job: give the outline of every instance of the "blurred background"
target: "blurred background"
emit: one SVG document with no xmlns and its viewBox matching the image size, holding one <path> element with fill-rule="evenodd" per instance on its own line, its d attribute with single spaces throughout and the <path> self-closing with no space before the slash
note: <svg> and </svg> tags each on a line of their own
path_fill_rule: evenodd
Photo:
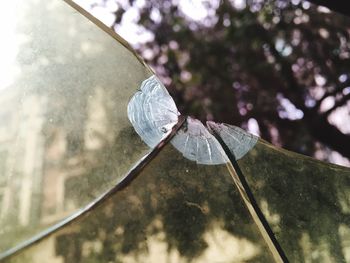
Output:
<svg viewBox="0 0 350 263">
<path fill-rule="evenodd" d="M 350 166 L 350 51 L 349 36 L 350 18 L 305 1 L 213 0 L 77 0 L 76 2 L 118 33 L 129 42 L 155 71 L 167 87 L 174 98 L 181 113 L 191 115 L 203 121 L 210 120 L 229 123 L 240 126 L 278 146 L 322 160 L 343 165 Z"/>
</svg>

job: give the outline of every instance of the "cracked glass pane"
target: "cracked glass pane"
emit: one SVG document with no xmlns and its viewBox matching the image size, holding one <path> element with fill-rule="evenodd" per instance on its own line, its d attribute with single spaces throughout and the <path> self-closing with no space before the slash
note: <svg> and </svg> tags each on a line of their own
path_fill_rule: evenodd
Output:
<svg viewBox="0 0 350 263">
<path fill-rule="evenodd" d="M 0 54 L 1 59 L 0 100 L 0 252 L 5 250 L 69 215 L 98 196 L 119 181 L 136 161 L 140 160 L 149 150 L 148 146 L 142 142 L 127 118 L 127 104 L 142 82 L 153 74 L 126 46 L 125 42 L 120 43 L 117 35 L 109 35 L 61 0 L 17 0 L 4 2 L 0 12 L 0 31 L 2 36 Z"/>
<path fill-rule="evenodd" d="M 324 163 L 276 148 L 234 126 L 209 122 L 206 127 L 198 120 L 189 117 L 173 139 L 132 183 L 108 199 L 100 206 L 37 243 L 7 259 L 8 262 L 213 262 L 264 262 L 281 261 L 276 254 L 276 244 L 269 231 L 271 227 L 290 262 L 350 262 L 350 174 L 349 169 Z M 10 248 L 58 222 L 85 206 L 116 184 L 129 170 L 138 161 L 170 133 L 173 126 L 182 118 L 167 90 L 122 39 L 96 21 L 105 32 L 60 0 L 17 0 L 7 2 L 1 12 L 0 32 L 5 36 L 1 43 L 0 116 L 0 252 Z M 265 225 L 259 214 L 259 208 L 271 226 Z M 255 207 L 255 198 L 260 207 Z"/>
<path fill-rule="evenodd" d="M 274 262 L 272 255 L 259 232 L 243 202 L 234 184 L 226 165 L 201 165 L 187 159 L 170 144 L 167 144 L 139 175 L 128 186 L 116 193 L 99 207 L 35 245 L 23 251 L 4 262 L 68 262 L 216 262 Z"/>
<path fill-rule="evenodd" d="M 274 147 L 260 139 L 255 146 L 242 158 L 237 162 L 265 216 L 290 262 L 350 262 L 350 170 L 345 167 L 329 164 L 298 154 Z"/>
</svg>

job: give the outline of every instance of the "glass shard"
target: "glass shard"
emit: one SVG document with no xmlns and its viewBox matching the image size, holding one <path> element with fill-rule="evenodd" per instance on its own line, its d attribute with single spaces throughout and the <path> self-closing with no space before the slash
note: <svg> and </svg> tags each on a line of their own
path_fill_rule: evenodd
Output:
<svg viewBox="0 0 350 263">
<path fill-rule="evenodd" d="M 6 20 L 0 27 L 2 50 L 0 64 L 2 70 L 0 80 L 0 238 L 0 251 L 4 251 L 59 221 L 93 200 L 118 182 L 132 166 L 150 150 L 139 138 L 127 118 L 127 105 L 129 100 L 143 81 L 153 74 L 124 44 L 117 41 L 118 37 L 109 35 L 61 0 L 17 0 L 6 2 L 5 7 L 0 10 L 0 17 Z"/>
<path fill-rule="evenodd" d="M 290 262 L 350 262 L 349 246 L 350 234 L 350 169 L 348 168 L 321 162 L 305 156 L 277 148 L 259 139 L 254 148 L 237 161 L 239 166 L 247 180 L 250 187 L 266 218 L 273 230 L 277 239 L 283 248 Z"/>
</svg>

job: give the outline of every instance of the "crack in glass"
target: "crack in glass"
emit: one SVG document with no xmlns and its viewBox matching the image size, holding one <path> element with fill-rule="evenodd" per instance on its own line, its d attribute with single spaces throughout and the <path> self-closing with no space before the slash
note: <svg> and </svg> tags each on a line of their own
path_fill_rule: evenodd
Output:
<svg viewBox="0 0 350 263">
<path fill-rule="evenodd" d="M 253 148 L 259 138 L 241 129 L 231 125 L 207 122 L 207 128 L 198 120 L 187 116 L 185 127 L 179 130 L 172 143 L 175 148 L 182 153 L 184 157 L 199 164 L 214 165 L 227 163 L 228 161 L 220 144 L 212 134 L 212 130 L 216 131 L 233 153 L 236 160 L 240 159 L 249 151 Z M 128 105 L 128 117 L 138 134 L 145 143 L 152 148 L 160 142 L 163 138 L 167 136 L 172 127 L 177 123 L 180 114 L 174 101 L 164 86 L 157 77 L 154 75 L 142 82 L 140 90 L 132 97 Z"/>
<path fill-rule="evenodd" d="M 223 151 L 221 146 L 217 140 L 199 120 L 187 116 L 186 122 L 183 128 L 179 130 L 174 138 L 171 142 L 176 149 L 183 154 L 184 157 L 190 160 L 195 161 L 199 164 L 214 165 L 227 163 L 228 159 Z"/>
<path fill-rule="evenodd" d="M 236 160 L 240 159 L 252 149 L 256 144 L 258 140 L 258 137 L 251 134 L 238 127 L 222 123 L 220 124 L 210 121 L 208 121 L 207 124 L 209 131 L 213 130 L 217 133 L 230 150 L 234 156 Z"/>
<path fill-rule="evenodd" d="M 164 138 L 169 134 L 172 128 L 178 121 L 178 117 L 180 114 L 172 98 L 166 89 L 156 76 L 154 75 L 142 82 L 140 89 L 131 99 L 128 105 L 127 111 L 129 119 L 136 131 L 142 139 L 149 147 L 153 148 Z"/>
</svg>

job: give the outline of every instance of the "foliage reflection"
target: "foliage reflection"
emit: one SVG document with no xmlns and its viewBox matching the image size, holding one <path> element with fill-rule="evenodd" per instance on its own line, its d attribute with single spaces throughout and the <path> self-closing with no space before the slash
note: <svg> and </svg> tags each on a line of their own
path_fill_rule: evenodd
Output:
<svg viewBox="0 0 350 263">
<path fill-rule="evenodd" d="M 73 224 L 61 230 L 52 237 L 25 251 L 8 261 L 15 262 L 24 258 L 29 262 L 41 262 L 39 250 L 47 246 L 54 250 L 52 259 L 63 258 L 65 262 L 205 262 L 272 262 L 273 260 L 248 212 L 244 206 L 229 174 L 225 166 L 201 166 L 185 159 L 169 144 L 162 151 L 131 184 L 100 207 Z M 46 263 L 49 258 L 43 259 Z"/>
<path fill-rule="evenodd" d="M 275 232 L 279 241 L 291 262 L 350 262 L 348 241 L 350 237 L 350 172 L 348 168 L 324 163 L 304 156 L 274 147 L 260 140 L 256 146 L 243 158 L 238 161 L 239 165 L 249 184 L 267 219 Z"/>
</svg>

